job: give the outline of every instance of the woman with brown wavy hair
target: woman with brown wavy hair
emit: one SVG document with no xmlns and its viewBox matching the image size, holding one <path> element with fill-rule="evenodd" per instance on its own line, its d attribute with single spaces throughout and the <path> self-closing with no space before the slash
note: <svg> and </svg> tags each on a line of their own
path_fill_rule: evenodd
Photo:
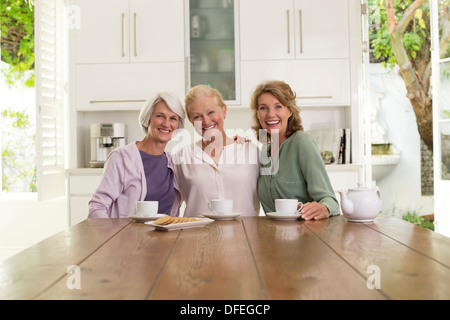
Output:
<svg viewBox="0 0 450 320">
<path fill-rule="evenodd" d="M 308 133 L 304 132 L 300 115 L 300 111 L 295 102 L 296 94 L 287 83 L 280 81 L 262 82 L 255 90 L 252 96 L 251 107 L 253 114 L 254 125 L 252 127 L 256 132 L 258 139 L 264 144 L 261 162 L 261 171 L 258 182 L 258 195 L 263 208 L 266 213 L 275 212 L 275 199 L 297 199 L 304 204 L 301 213 L 301 217 L 306 220 L 327 218 L 331 216 L 340 214 L 339 206 L 333 190 L 322 159 L 315 143 Z"/>
</svg>

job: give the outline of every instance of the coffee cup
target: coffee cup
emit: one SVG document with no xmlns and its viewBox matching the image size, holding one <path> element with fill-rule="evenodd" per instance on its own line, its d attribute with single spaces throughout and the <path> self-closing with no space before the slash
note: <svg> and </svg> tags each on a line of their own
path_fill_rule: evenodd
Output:
<svg viewBox="0 0 450 320">
<path fill-rule="evenodd" d="M 233 209 L 233 200 L 217 199 L 212 199 L 208 204 L 208 206 L 212 213 L 219 215 L 231 214 Z"/>
<path fill-rule="evenodd" d="M 136 204 L 136 215 L 140 216 L 141 217 L 147 217 L 154 216 L 158 214 L 158 201 L 137 201 Z"/>
<path fill-rule="evenodd" d="M 299 201 L 296 199 L 276 199 L 275 201 L 275 205 L 276 213 L 282 215 L 294 215 L 299 214 L 301 210 L 303 207 L 303 203 Z"/>
</svg>

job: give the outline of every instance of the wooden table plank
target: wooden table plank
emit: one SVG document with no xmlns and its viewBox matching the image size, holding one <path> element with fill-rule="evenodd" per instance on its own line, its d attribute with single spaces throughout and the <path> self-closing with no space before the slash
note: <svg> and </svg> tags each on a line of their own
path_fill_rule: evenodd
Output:
<svg viewBox="0 0 450 320">
<path fill-rule="evenodd" d="M 402 243 L 426 256 L 439 262 L 448 267 L 450 267 L 450 238 L 432 231 L 428 229 L 419 227 L 409 222 L 396 217 L 384 215 L 379 215 L 373 222 L 365 225 L 384 234 Z"/>
<path fill-rule="evenodd" d="M 266 299 L 266 297 L 256 269 L 250 249 L 240 219 L 230 221 L 216 221 L 202 228 L 182 230 L 179 238 L 151 294 L 150 299 L 187 299 L 191 300 L 200 299 Z"/>
<path fill-rule="evenodd" d="M 416 251 L 410 249 L 407 239 L 402 243 L 387 236 L 363 224 L 348 222 L 342 215 L 325 220 L 305 222 L 305 226 L 312 231 L 338 254 L 357 270 L 360 274 L 369 276 L 372 272 L 367 273 L 370 266 L 377 266 L 380 271 L 381 289 L 378 289 L 391 299 L 450 299 L 450 273 L 448 268 Z"/>
<path fill-rule="evenodd" d="M 269 299 L 385 299 L 381 293 L 375 290 L 369 290 L 366 285 L 366 279 L 353 269 L 332 250 L 299 221 L 276 221 L 265 218 L 253 220 L 244 218 L 244 224 L 263 283 L 268 293 Z"/>
<path fill-rule="evenodd" d="M 91 256 L 80 264 L 81 288 L 71 290 L 67 289 L 67 280 L 70 275 L 66 276 L 38 297 L 40 299 L 113 299 L 117 300 L 130 299 L 147 299 L 149 293 L 177 239 L 180 231 L 164 232 L 154 231 L 153 227 L 140 223 L 132 223 L 125 228 L 117 235 L 97 250 L 96 254 Z"/>
<path fill-rule="evenodd" d="M 131 222 L 127 219 L 120 220 L 102 219 L 88 219 L 68 229 L 48 238 L 10 258 L 0 264 L 0 299 L 32 299 L 41 291 L 51 285 L 60 278 L 67 274 L 67 267 L 71 265 L 77 265 L 101 246 L 105 241 L 113 236 Z"/>
</svg>

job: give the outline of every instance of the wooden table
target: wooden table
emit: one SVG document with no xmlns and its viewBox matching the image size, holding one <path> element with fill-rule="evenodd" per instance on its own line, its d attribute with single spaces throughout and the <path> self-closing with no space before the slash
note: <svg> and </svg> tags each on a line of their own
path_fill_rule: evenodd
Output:
<svg viewBox="0 0 450 320">
<path fill-rule="evenodd" d="M 0 299 L 181 299 L 185 300 L 206 299 L 255 299 L 450 299 L 450 239 L 397 218 L 386 216 L 378 216 L 373 224 L 350 223 L 342 216 L 319 221 L 275 221 L 266 217 L 245 218 L 229 221 L 216 221 L 202 228 L 173 231 L 158 231 L 145 224 L 132 222 L 128 219 L 88 219 L 25 250 L 0 264 Z M 76 266 L 73 272 L 68 266 Z M 74 288 L 77 283 L 81 289 Z"/>
</svg>

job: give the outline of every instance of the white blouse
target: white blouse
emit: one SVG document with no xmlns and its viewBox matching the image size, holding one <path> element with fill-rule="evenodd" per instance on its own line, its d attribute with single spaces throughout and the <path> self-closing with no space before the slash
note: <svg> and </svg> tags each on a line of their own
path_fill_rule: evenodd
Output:
<svg viewBox="0 0 450 320">
<path fill-rule="evenodd" d="M 254 144 L 249 142 L 245 143 L 233 143 L 224 147 L 217 165 L 211 157 L 201 149 L 201 140 L 191 145 L 184 147 L 172 155 L 172 160 L 175 176 L 181 189 L 182 199 L 186 202 L 185 217 L 202 217 L 202 213 L 210 213 L 208 202 L 213 199 L 233 199 L 233 212 L 239 212 L 243 216 L 252 216 L 259 215 L 260 206 L 257 191 L 257 187 L 259 172 L 259 148 Z"/>
</svg>

